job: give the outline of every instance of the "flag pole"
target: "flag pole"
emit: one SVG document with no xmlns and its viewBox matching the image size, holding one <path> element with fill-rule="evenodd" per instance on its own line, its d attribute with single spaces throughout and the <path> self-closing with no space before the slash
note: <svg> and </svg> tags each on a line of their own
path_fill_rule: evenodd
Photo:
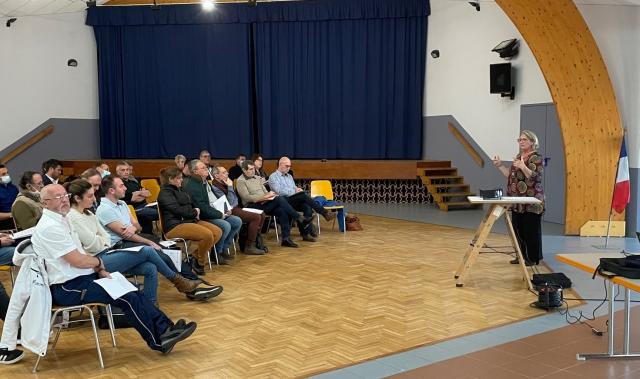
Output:
<svg viewBox="0 0 640 379">
<path fill-rule="evenodd" d="M 614 185 L 612 191 L 612 195 L 611 197 L 609 213 L 607 229 L 604 246 L 600 245 L 592 245 L 597 248 L 602 248 L 606 250 L 609 249 L 608 244 L 610 236 L 610 231 L 613 209 L 613 203 L 615 192 L 615 186 L 617 182 L 618 175 L 620 162 L 619 158 L 616 164 L 616 173 L 614 177 Z M 626 132 L 623 130 L 623 141 L 625 141 L 625 136 Z"/>
</svg>

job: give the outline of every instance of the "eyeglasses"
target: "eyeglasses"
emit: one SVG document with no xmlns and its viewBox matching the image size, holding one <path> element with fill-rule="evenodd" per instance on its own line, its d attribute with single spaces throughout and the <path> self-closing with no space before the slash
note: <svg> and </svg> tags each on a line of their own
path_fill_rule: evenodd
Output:
<svg viewBox="0 0 640 379">
<path fill-rule="evenodd" d="M 71 197 L 71 194 L 65 193 L 67 194 L 60 195 L 55 197 L 44 199 L 42 200 L 52 200 L 63 199 L 67 198 L 67 199 Z"/>
</svg>

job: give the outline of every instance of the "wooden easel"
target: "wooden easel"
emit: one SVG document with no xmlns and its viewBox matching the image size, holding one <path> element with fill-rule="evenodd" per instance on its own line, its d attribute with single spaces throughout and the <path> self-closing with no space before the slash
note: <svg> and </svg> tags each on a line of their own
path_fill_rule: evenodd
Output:
<svg viewBox="0 0 640 379">
<path fill-rule="evenodd" d="M 473 240 L 466 252 L 463 259 L 454 276 L 456 280 L 456 287 L 462 287 L 464 284 L 464 279 L 480 254 L 480 249 L 484 246 L 488 236 L 496 220 L 502 216 L 504 216 L 507 227 L 507 231 L 517 256 L 522 273 L 529 289 L 534 290 L 519 246 L 508 210 L 514 204 L 531 204 L 540 203 L 540 200 L 533 197 L 505 197 L 498 199 L 485 200 L 477 196 L 469 196 L 468 198 L 471 203 L 484 204 L 491 204 L 474 236 Z"/>
</svg>

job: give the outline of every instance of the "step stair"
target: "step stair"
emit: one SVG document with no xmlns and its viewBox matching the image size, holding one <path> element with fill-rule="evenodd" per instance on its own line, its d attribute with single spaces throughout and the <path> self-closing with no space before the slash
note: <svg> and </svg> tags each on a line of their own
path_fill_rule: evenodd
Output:
<svg viewBox="0 0 640 379">
<path fill-rule="evenodd" d="M 451 166 L 451 161 L 421 161 L 416 164 L 417 175 L 433 197 L 434 201 L 442 211 L 447 211 L 454 209 L 470 209 L 482 206 L 478 204 L 472 204 L 468 201 L 467 196 L 473 196 L 477 194 L 470 191 L 470 185 L 464 182 L 464 177 L 458 174 L 457 168 Z"/>
</svg>

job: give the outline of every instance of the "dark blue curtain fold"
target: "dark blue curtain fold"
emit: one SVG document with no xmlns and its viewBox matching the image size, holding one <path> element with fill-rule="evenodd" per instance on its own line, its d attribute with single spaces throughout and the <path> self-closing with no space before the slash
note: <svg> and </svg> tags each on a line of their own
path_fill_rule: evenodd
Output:
<svg viewBox="0 0 640 379">
<path fill-rule="evenodd" d="M 214 12 L 204 12 L 199 5 L 163 6 L 158 11 L 147 7 L 95 7 L 88 10 L 87 23 L 94 27 L 98 50 L 101 149 L 103 158 L 165 158 L 180 153 L 192 156 L 205 147 L 217 158 L 233 157 L 238 152 L 260 151 L 268 158 L 287 154 L 295 158 L 390 159 L 420 159 L 422 137 L 422 96 L 424 77 L 428 0 L 308 0 L 289 2 L 261 3 L 254 9 L 242 4 L 219 4 Z"/>
<path fill-rule="evenodd" d="M 256 23 L 255 29 L 257 108 L 257 121 L 261 152 L 267 157 L 273 158 L 285 155 L 301 158 L 356 159 L 420 159 L 422 142 L 422 109 L 426 40 L 426 18 L 422 17 L 384 19 Z"/>
<path fill-rule="evenodd" d="M 98 50 L 101 147 L 101 153 L 104 158 L 168 158 L 180 153 L 193 157 L 203 148 L 209 149 L 217 157 L 233 157 L 239 151 L 252 151 L 252 104 L 251 99 L 252 83 L 249 54 L 249 26 L 245 24 L 220 24 L 216 25 L 178 25 L 119 27 L 95 27 Z"/>
</svg>

